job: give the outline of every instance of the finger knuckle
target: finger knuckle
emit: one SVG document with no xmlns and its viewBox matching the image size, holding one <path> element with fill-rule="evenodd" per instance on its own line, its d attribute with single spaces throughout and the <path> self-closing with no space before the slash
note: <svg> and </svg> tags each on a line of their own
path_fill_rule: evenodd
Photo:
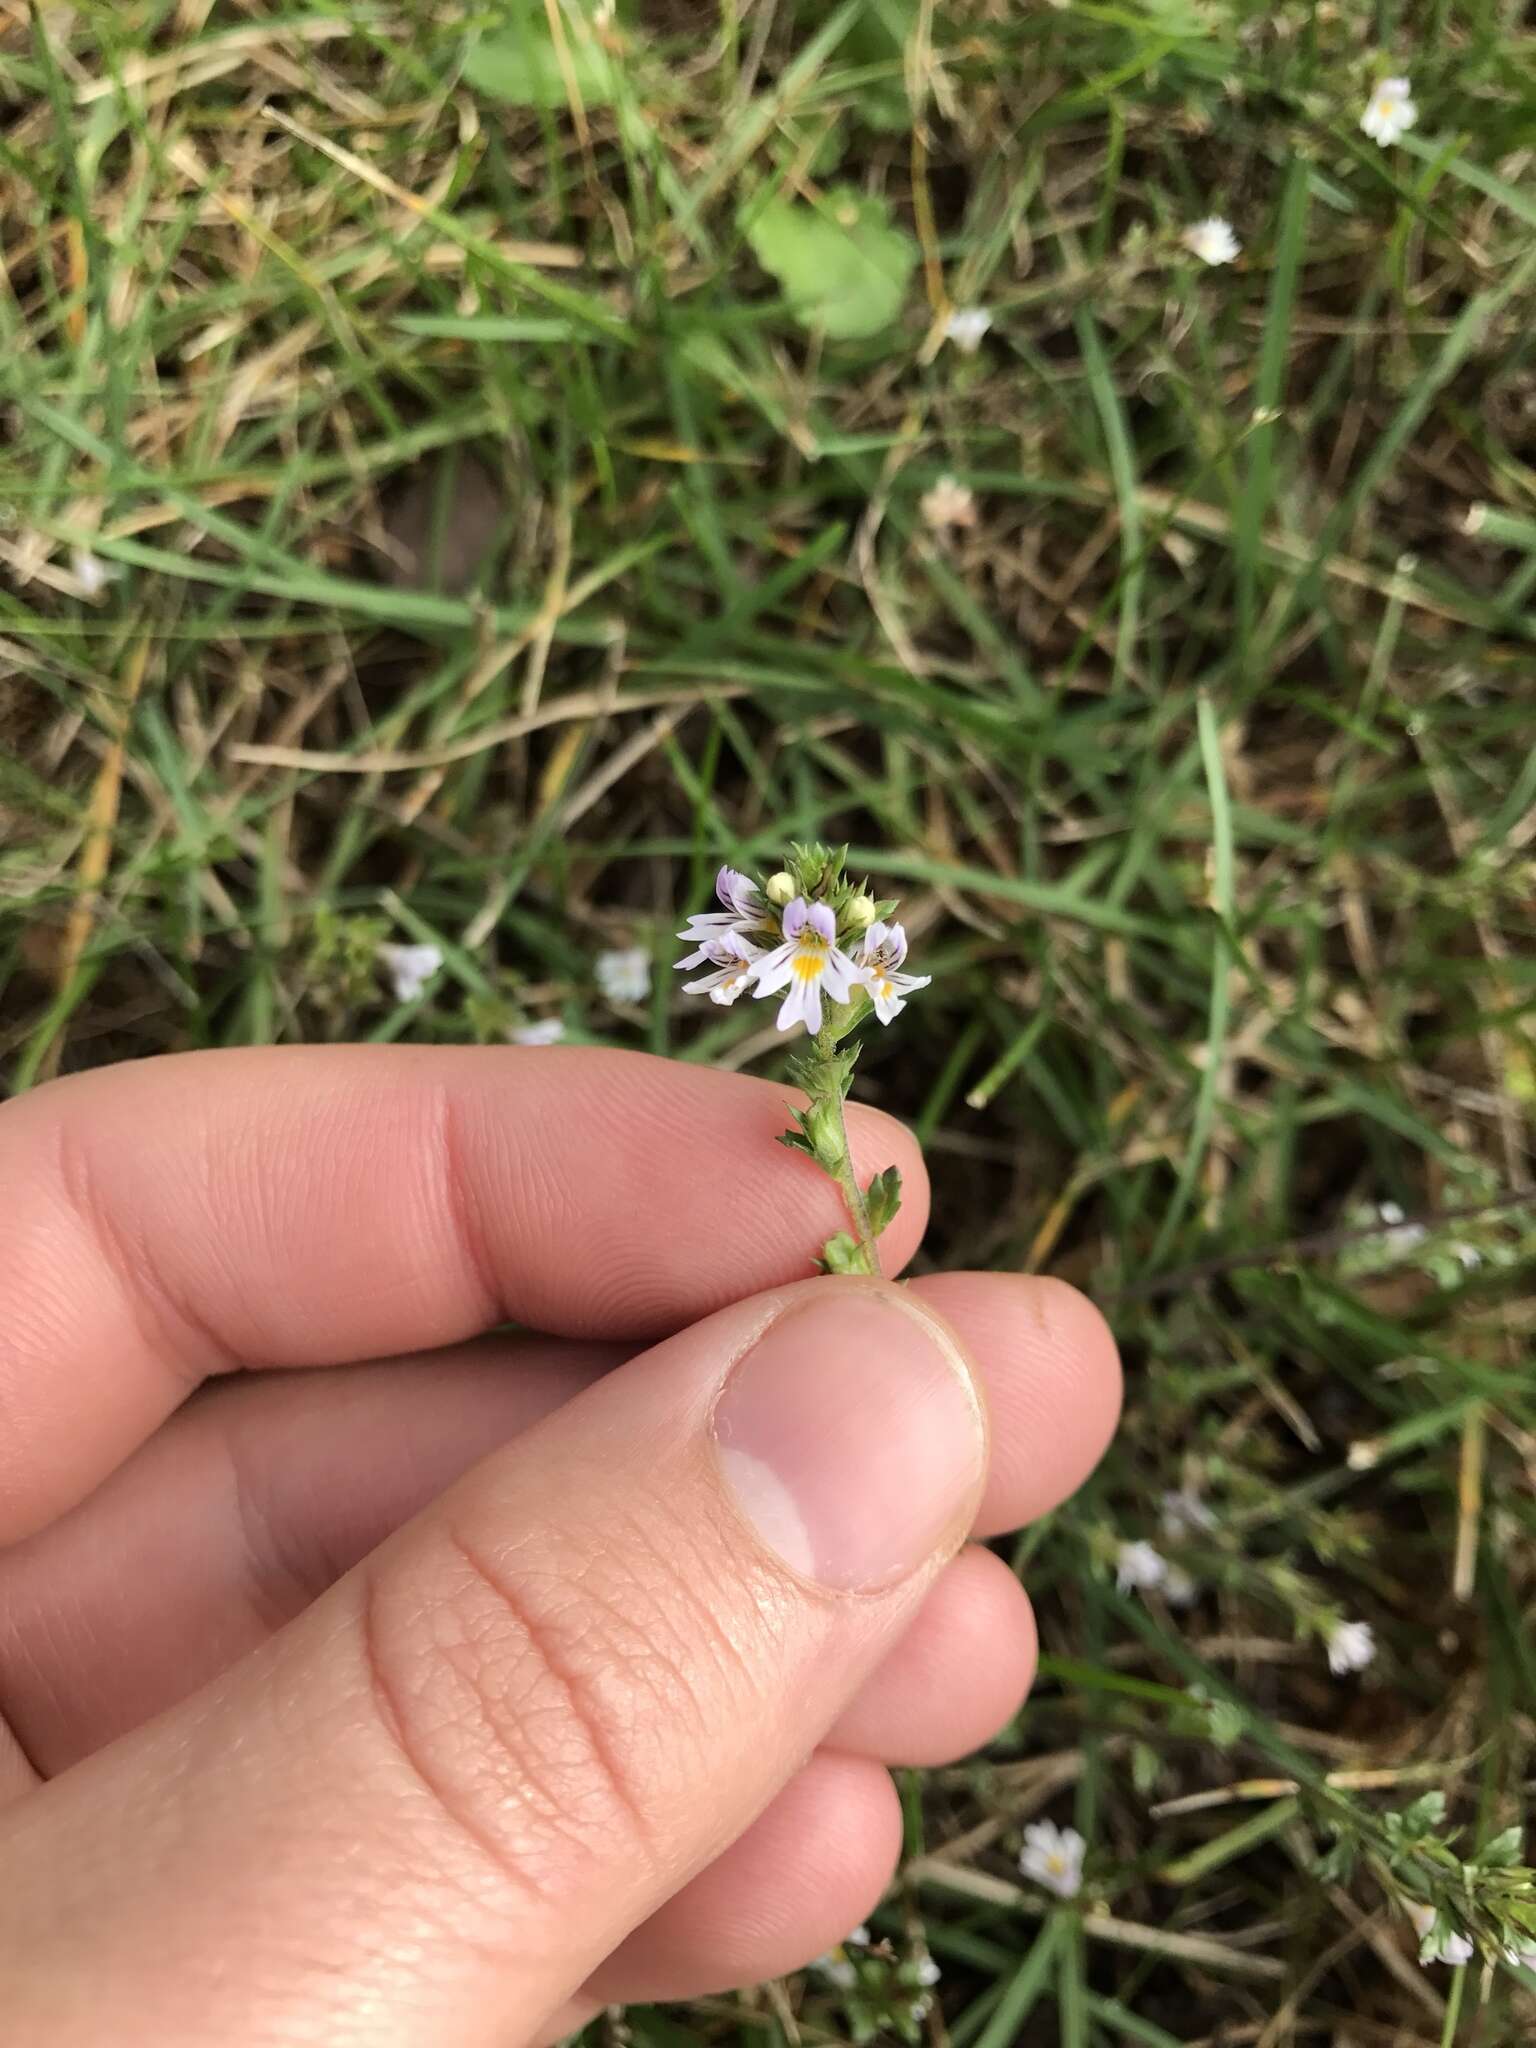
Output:
<svg viewBox="0 0 1536 2048">
<path fill-rule="evenodd" d="M 652 1868 L 664 1860 L 666 1771 L 656 1766 L 661 1741 L 675 1754 L 680 1733 L 701 1728 L 697 1645 L 691 1633 L 686 1657 L 667 1618 L 669 1604 L 632 1568 L 621 1587 L 565 1558 L 556 1569 L 530 1548 L 492 1553 L 445 1527 L 403 1568 L 379 1571 L 367 1587 L 361 1611 L 364 1657 L 378 1722 L 441 1822 L 547 1906 L 581 1897 L 595 1869 L 624 1861 Z"/>
</svg>

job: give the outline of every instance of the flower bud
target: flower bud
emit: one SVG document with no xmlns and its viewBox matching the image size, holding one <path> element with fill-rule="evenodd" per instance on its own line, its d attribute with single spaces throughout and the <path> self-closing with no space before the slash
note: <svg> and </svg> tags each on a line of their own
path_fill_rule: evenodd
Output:
<svg viewBox="0 0 1536 2048">
<path fill-rule="evenodd" d="M 765 894 L 771 903 L 780 907 L 786 906 L 797 893 L 793 877 L 786 871 L 779 871 L 770 877 L 765 886 Z"/>
<path fill-rule="evenodd" d="M 850 900 L 845 912 L 846 921 L 852 929 L 863 931 L 874 921 L 877 906 L 873 898 L 861 893 Z"/>
</svg>

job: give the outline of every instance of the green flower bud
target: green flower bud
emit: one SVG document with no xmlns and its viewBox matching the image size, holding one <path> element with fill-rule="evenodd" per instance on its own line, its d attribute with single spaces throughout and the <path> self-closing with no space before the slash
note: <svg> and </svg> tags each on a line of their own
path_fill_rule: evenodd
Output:
<svg viewBox="0 0 1536 2048">
<path fill-rule="evenodd" d="M 875 901 L 867 895 L 862 894 L 854 896 L 846 907 L 845 916 L 850 928 L 861 931 L 867 928 L 875 919 L 877 908 Z"/>
</svg>

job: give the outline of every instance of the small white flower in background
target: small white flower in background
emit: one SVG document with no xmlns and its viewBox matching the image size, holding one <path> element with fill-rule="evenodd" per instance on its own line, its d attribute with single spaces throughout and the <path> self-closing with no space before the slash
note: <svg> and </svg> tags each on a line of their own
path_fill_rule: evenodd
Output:
<svg viewBox="0 0 1536 2048">
<path fill-rule="evenodd" d="M 76 546 L 71 549 L 69 560 L 71 573 L 87 598 L 93 600 L 101 595 L 110 583 L 119 579 L 122 573 L 120 565 L 105 561 L 83 547 Z"/>
<path fill-rule="evenodd" d="M 844 1946 L 869 1946 L 872 1938 L 868 1924 L 860 1923 L 845 1937 Z"/>
<path fill-rule="evenodd" d="M 776 1019 L 777 1029 L 787 1031 L 798 1021 L 813 1035 L 821 1029 L 823 985 L 833 1001 L 846 1002 L 861 976 L 853 963 L 836 945 L 836 920 L 830 906 L 796 897 L 783 911 L 784 942 L 755 965 L 756 996 L 768 997 L 788 987 Z"/>
<path fill-rule="evenodd" d="M 381 943 L 377 949 L 376 958 L 389 977 L 396 1000 L 402 1003 L 413 1001 L 423 993 L 426 985 L 443 966 L 443 955 L 440 948 L 432 944 L 397 944 Z"/>
<path fill-rule="evenodd" d="M 1419 1958 L 1422 1964 L 1442 1963 L 1456 1967 L 1465 1965 L 1473 1957 L 1474 1945 L 1469 1938 L 1443 1921 L 1432 1906 L 1413 1901 L 1406 1901 L 1406 1911 L 1420 1939 Z"/>
<path fill-rule="evenodd" d="M 1161 1525 L 1165 1534 L 1172 1539 L 1213 1532 L 1217 1525 L 1217 1517 L 1198 1493 L 1192 1487 L 1165 1491 L 1161 1497 Z"/>
<path fill-rule="evenodd" d="M 1146 1541 L 1123 1542 L 1118 1549 L 1116 1563 L 1116 1585 L 1121 1592 L 1149 1590 L 1164 1586 L 1169 1572 L 1168 1563 L 1152 1544 Z"/>
<path fill-rule="evenodd" d="M 1350 1675 L 1364 1670 L 1374 1661 L 1377 1651 L 1373 1628 L 1368 1623 L 1357 1620 L 1344 1620 L 1334 1626 L 1327 1636 L 1327 1654 L 1330 1671 L 1336 1676 Z"/>
<path fill-rule="evenodd" d="M 1428 1235 L 1426 1226 L 1421 1223 L 1406 1221 L 1401 1205 L 1392 1200 L 1376 1204 L 1376 1215 L 1384 1227 L 1383 1240 L 1387 1248 L 1399 1256 L 1405 1256 L 1420 1245 Z"/>
<path fill-rule="evenodd" d="M 1455 1242 L 1448 1247 L 1449 1252 L 1457 1261 L 1464 1271 L 1471 1272 L 1477 1270 L 1483 1262 L 1482 1254 L 1475 1246 L 1462 1242 Z"/>
<path fill-rule="evenodd" d="M 1161 1588 L 1164 1598 L 1170 1607 L 1180 1610 L 1193 1605 L 1199 1595 L 1199 1587 L 1194 1578 L 1179 1565 L 1168 1564 Z"/>
<path fill-rule="evenodd" d="M 553 1016 L 511 1029 L 507 1035 L 509 1043 L 523 1047 L 547 1047 L 560 1042 L 565 1034 L 565 1025 L 561 1018 Z"/>
<path fill-rule="evenodd" d="M 651 985 L 651 955 L 645 947 L 633 947 L 607 951 L 597 954 L 594 967 L 596 981 L 603 995 L 612 1003 L 642 1003 L 649 994 Z"/>
<path fill-rule="evenodd" d="M 1073 1898 L 1081 1891 L 1086 1843 L 1084 1838 L 1075 1828 L 1059 1829 L 1054 1822 L 1042 1821 L 1025 1827 L 1019 1865 L 1022 1874 L 1062 1898 Z"/>
<path fill-rule="evenodd" d="M 963 354 L 975 354 L 993 324 L 993 316 L 986 308 L 976 306 L 951 309 L 945 325 L 945 338 Z"/>
<path fill-rule="evenodd" d="M 1184 231 L 1181 238 L 1184 247 L 1206 265 L 1214 267 L 1231 263 L 1240 254 L 1241 246 L 1229 222 L 1220 217 L 1212 216 L 1196 222 Z"/>
<path fill-rule="evenodd" d="M 903 1010 L 908 994 L 930 984 L 931 976 L 914 976 L 898 971 L 906 957 L 907 943 L 904 928 L 898 923 L 889 925 L 877 920 L 868 926 L 854 959 L 855 977 L 868 991 L 879 1021 L 887 1025 Z"/>
<path fill-rule="evenodd" d="M 676 963 L 678 970 L 707 963 L 712 971 L 683 985 L 683 992 L 689 994 L 708 993 L 712 1001 L 728 1007 L 750 988 L 762 956 L 759 950 L 734 929 L 709 938 L 693 953 Z"/>
<path fill-rule="evenodd" d="M 1501 1959 L 1508 1967 L 1529 1970 L 1536 1970 L 1536 1940 L 1527 1942 L 1507 1945 L 1501 1951 Z"/>
<path fill-rule="evenodd" d="M 921 516 L 931 530 L 939 531 L 952 527 L 974 528 L 977 515 L 974 495 L 969 487 L 946 475 L 924 494 L 919 501 Z"/>
<path fill-rule="evenodd" d="M 1392 77 L 1378 80 L 1358 123 L 1368 137 L 1384 147 L 1394 144 L 1417 120 L 1417 107 L 1411 96 L 1411 81 L 1405 77 Z"/>
<path fill-rule="evenodd" d="M 831 1952 L 814 1960 L 810 1967 L 821 1973 L 836 1987 L 844 1990 L 853 1988 L 858 1980 L 853 1963 L 838 1952 Z"/>
<path fill-rule="evenodd" d="M 930 1954 L 923 1957 L 917 1962 L 915 1972 L 917 1984 L 924 1989 L 930 1989 L 938 1984 L 942 1975 L 940 1967 Z"/>
</svg>

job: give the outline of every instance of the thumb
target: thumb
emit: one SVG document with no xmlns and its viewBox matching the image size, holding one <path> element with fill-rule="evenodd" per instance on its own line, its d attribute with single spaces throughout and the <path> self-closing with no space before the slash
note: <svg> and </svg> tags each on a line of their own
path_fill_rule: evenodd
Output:
<svg viewBox="0 0 1536 2048">
<path fill-rule="evenodd" d="M 124 2013 L 161 2045 L 325 2041 L 333 2048 L 512 2048 L 529 2041 L 620 1940 L 743 1831 L 795 1772 L 902 1629 L 970 1522 L 983 1477 L 986 1426 L 975 1379 L 949 1329 L 915 1298 L 885 1283 L 827 1278 L 736 1304 L 654 1348 L 486 1461 L 218 1686 L 77 1767 L 0 1817 L 0 1967 L 13 2039 L 84 2048 L 112 2039 Z"/>
</svg>

